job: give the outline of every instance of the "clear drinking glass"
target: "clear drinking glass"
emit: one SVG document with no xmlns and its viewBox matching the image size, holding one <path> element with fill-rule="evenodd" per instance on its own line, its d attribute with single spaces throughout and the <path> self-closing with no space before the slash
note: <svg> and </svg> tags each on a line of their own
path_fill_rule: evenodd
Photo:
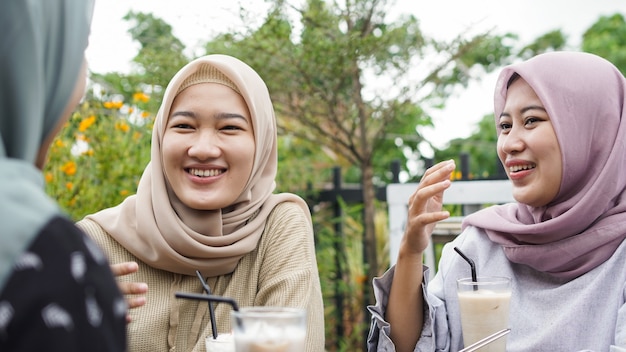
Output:
<svg viewBox="0 0 626 352">
<path fill-rule="evenodd" d="M 457 282 L 457 291 L 461 317 L 464 345 L 467 346 L 483 338 L 496 332 L 509 327 L 509 308 L 511 296 L 511 285 L 510 278 L 504 277 L 478 277 L 475 281 L 470 278 L 459 279 Z M 506 351 L 506 337 L 502 337 L 477 351 L 502 352 Z"/>
<path fill-rule="evenodd" d="M 231 312 L 233 333 L 235 342 L 236 352 L 301 352 L 305 350 L 306 324 L 306 312 L 304 309 L 280 307 L 247 307 Z"/>
<path fill-rule="evenodd" d="M 214 339 L 212 335 L 207 336 L 205 344 L 207 352 L 235 352 L 234 338 L 232 334 L 220 334 Z"/>
</svg>

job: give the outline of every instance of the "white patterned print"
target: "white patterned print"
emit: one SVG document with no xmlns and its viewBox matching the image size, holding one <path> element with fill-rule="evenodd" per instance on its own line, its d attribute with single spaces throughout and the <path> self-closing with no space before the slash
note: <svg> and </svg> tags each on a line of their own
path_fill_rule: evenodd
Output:
<svg viewBox="0 0 626 352">
<path fill-rule="evenodd" d="M 87 268 L 86 260 L 85 258 L 85 254 L 81 252 L 73 252 L 70 256 L 70 270 L 73 278 L 78 282 L 82 282 L 86 272 Z"/>
<path fill-rule="evenodd" d="M 128 305 L 126 301 L 123 297 L 118 297 L 113 303 L 113 308 L 114 316 L 117 318 L 124 316 L 125 316 L 128 310 Z"/>
<path fill-rule="evenodd" d="M 0 304 L 0 336 L 5 337 L 6 335 L 6 330 L 12 319 L 14 315 L 14 310 L 12 305 L 7 301 L 2 301 Z"/>
<path fill-rule="evenodd" d="M 101 307 L 98 304 L 97 299 L 91 289 L 90 292 L 86 292 L 86 309 L 87 319 L 92 326 L 97 327 L 101 326 L 103 314 Z"/>
<path fill-rule="evenodd" d="M 66 331 L 72 331 L 74 328 L 74 324 L 72 318 L 68 312 L 57 304 L 55 303 L 51 303 L 45 307 L 42 311 L 42 317 L 47 327 L 52 328 L 57 328 L 61 327 L 66 329 Z"/>
<path fill-rule="evenodd" d="M 94 258 L 95 262 L 101 265 L 108 265 L 107 259 L 105 255 L 98 245 L 96 243 L 86 236 L 82 236 L 84 242 L 92 257 Z"/>
<path fill-rule="evenodd" d="M 38 271 L 43 268 L 43 264 L 41 258 L 36 254 L 32 252 L 23 252 L 17 259 L 14 265 L 15 271 L 20 271 L 24 270 L 33 269 Z"/>
</svg>

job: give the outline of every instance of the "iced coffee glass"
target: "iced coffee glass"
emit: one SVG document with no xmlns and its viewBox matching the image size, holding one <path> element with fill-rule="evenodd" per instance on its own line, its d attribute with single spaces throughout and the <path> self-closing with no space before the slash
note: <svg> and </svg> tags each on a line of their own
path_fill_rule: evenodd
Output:
<svg viewBox="0 0 626 352">
<path fill-rule="evenodd" d="M 236 352 L 301 352 L 305 350 L 306 323 L 306 311 L 303 309 L 279 307 L 247 307 L 231 312 L 233 333 L 235 342 Z"/>
<path fill-rule="evenodd" d="M 206 337 L 206 341 L 205 343 L 207 352 L 235 352 L 235 348 L 234 341 L 232 334 L 226 334 L 222 333 L 215 338 L 211 335 Z"/>
<path fill-rule="evenodd" d="M 461 319 L 464 345 L 468 346 L 479 340 L 503 329 L 509 328 L 509 309 L 511 294 L 511 285 L 510 278 L 504 277 L 479 277 L 475 280 L 469 278 L 459 279 L 457 282 L 457 290 Z M 506 336 L 495 341 L 478 350 L 484 352 L 502 352 L 506 351 Z"/>
</svg>

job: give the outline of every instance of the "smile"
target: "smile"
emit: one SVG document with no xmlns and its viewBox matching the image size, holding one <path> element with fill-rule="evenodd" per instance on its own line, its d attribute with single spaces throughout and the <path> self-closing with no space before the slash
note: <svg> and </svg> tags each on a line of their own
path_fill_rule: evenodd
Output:
<svg viewBox="0 0 626 352">
<path fill-rule="evenodd" d="M 514 173 L 512 172 L 517 172 L 519 171 L 532 169 L 536 167 L 536 164 L 532 163 L 534 164 L 518 165 L 517 165 L 509 167 L 509 172 Z"/>
<path fill-rule="evenodd" d="M 188 173 L 198 177 L 210 177 L 217 176 L 225 172 L 225 170 L 221 169 L 208 169 L 208 170 L 192 168 L 187 170 Z"/>
</svg>

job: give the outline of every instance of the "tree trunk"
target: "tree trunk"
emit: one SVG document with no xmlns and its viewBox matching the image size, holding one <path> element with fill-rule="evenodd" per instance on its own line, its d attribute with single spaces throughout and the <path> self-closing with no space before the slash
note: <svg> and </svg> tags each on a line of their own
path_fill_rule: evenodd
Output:
<svg viewBox="0 0 626 352">
<path fill-rule="evenodd" d="M 367 269 L 367 279 L 364 286 L 364 298 L 367 304 L 373 304 L 374 300 L 373 291 L 371 285 L 371 280 L 379 274 L 377 251 L 377 245 L 375 229 L 375 202 L 376 198 L 375 189 L 373 182 L 373 168 L 370 162 L 362 167 L 362 186 L 364 210 L 363 214 L 364 218 L 364 234 L 363 243 L 364 259 Z"/>
</svg>

